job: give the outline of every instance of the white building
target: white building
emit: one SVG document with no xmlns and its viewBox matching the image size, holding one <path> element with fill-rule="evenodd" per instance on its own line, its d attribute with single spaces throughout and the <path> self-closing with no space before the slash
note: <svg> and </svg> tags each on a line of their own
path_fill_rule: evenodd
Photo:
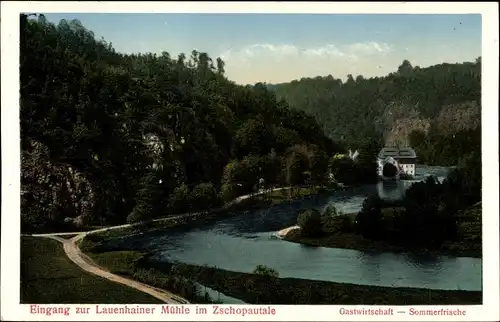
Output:
<svg viewBox="0 0 500 322">
<path fill-rule="evenodd" d="M 411 147 L 398 148 L 394 148 L 384 147 L 379 153 L 377 158 L 378 168 L 378 175 L 382 177 L 384 168 L 387 164 L 391 164 L 395 166 L 397 170 L 396 176 L 394 177 L 399 178 L 399 175 L 403 174 L 411 176 L 415 176 L 415 170 L 416 166 L 417 158 L 415 151 Z"/>
</svg>

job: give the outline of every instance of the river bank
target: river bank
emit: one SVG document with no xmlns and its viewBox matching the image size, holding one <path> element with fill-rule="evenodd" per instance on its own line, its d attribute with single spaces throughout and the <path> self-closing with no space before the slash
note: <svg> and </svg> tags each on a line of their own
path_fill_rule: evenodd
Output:
<svg viewBox="0 0 500 322">
<path fill-rule="evenodd" d="M 148 260 L 148 256 L 135 251 L 113 251 L 96 253 L 87 247 L 85 252 L 94 262 L 116 274 L 131 276 L 141 281 L 160 288 L 164 287 L 186 297 L 185 290 L 169 282 L 183 277 L 193 283 L 201 284 L 209 288 L 250 304 L 336 304 L 355 305 L 359 304 L 398 305 L 412 305 L 480 304 L 482 300 L 482 292 L 474 291 L 452 291 L 397 287 L 399 288 L 362 285 L 293 278 L 274 278 L 267 276 L 232 271 L 210 267 L 178 263 L 174 264 L 165 262 L 161 263 Z M 214 302 L 208 295 L 203 295 L 203 286 L 198 292 L 196 297 L 189 298 L 191 303 L 201 303 Z"/>
<path fill-rule="evenodd" d="M 461 214 L 459 226 L 460 234 L 460 239 L 445 242 L 437 249 L 412 248 L 407 246 L 394 244 L 389 241 L 367 239 L 355 232 L 353 227 L 355 222 L 356 214 L 341 215 L 328 220 L 323 228 L 323 235 L 316 237 L 305 237 L 301 235 L 300 228 L 296 225 L 279 230 L 278 235 L 284 240 L 310 246 L 352 249 L 362 251 L 388 252 L 397 253 L 410 252 L 418 254 L 426 254 L 434 256 L 450 256 L 463 257 L 482 258 L 481 220 L 481 208 L 476 206 L 468 209 Z M 391 208 L 384 209 L 390 212 Z"/>
<path fill-rule="evenodd" d="M 352 305 L 415 305 L 482 304 L 482 292 L 474 291 L 457 291 L 433 290 L 420 288 L 397 288 L 340 283 L 292 278 L 276 278 L 248 273 L 236 272 L 210 267 L 182 264 L 176 264 L 175 269 L 178 274 L 185 276 L 226 294 L 240 299 L 251 304 L 295 304 L 299 305 L 314 304 L 333 305 L 337 304 Z"/>
<path fill-rule="evenodd" d="M 143 233 L 160 230 L 190 226 L 205 225 L 240 212 L 249 212 L 260 209 L 298 201 L 304 199 L 318 197 L 335 191 L 335 189 L 303 187 L 294 188 L 293 190 L 289 187 L 283 187 L 257 192 L 251 195 L 247 195 L 239 197 L 222 207 L 194 213 L 177 214 L 155 219 L 145 222 L 109 227 L 102 227 L 97 230 L 88 232 L 86 236 L 86 240 L 95 239 L 118 237 L 130 234 Z M 344 190 L 349 187 L 342 187 L 338 189 Z"/>
</svg>

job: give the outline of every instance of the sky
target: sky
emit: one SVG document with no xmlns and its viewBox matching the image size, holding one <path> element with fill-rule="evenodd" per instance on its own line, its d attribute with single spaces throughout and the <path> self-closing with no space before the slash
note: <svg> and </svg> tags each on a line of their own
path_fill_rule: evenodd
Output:
<svg viewBox="0 0 500 322">
<path fill-rule="evenodd" d="M 370 77 L 386 75 L 397 70 L 402 61 L 407 59 L 415 66 L 425 67 L 445 62 L 452 63 L 475 60 L 481 53 L 481 15 L 477 14 L 316 14 L 184 14 L 112 13 L 46 13 L 46 18 L 50 21 L 57 23 L 62 19 L 70 20 L 77 19 L 99 39 L 103 37 L 107 41 L 112 43 L 115 50 L 123 53 L 168 52 L 174 57 L 181 53 L 190 54 L 192 50 L 208 53 L 211 58 L 221 57 L 226 64 L 226 77 L 240 84 L 253 84 L 257 82 L 277 83 L 286 82 L 304 77 L 326 76 L 330 74 L 336 78 L 345 79 L 348 74 Z"/>
</svg>

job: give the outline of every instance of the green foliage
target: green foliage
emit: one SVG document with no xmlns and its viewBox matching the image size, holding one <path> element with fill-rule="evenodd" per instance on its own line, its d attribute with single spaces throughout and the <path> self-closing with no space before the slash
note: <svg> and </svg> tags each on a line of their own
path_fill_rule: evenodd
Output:
<svg viewBox="0 0 500 322">
<path fill-rule="evenodd" d="M 351 215 L 342 213 L 337 210 L 331 203 L 322 211 L 321 216 L 322 226 L 324 231 L 327 230 L 334 233 L 349 233 L 353 232 L 354 228 L 354 224 L 352 218 L 351 220 Z"/>
<path fill-rule="evenodd" d="M 161 215 L 161 200 L 163 193 L 160 183 L 160 180 L 155 172 L 150 172 L 143 178 L 141 187 L 137 194 L 136 205 L 127 218 L 127 223 L 137 223 L 149 221 L 160 213 Z"/>
<path fill-rule="evenodd" d="M 333 204 L 329 204 L 324 210 L 321 215 L 324 217 L 333 217 L 337 216 L 341 214 L 335 207 Z"/>
<path fill-rule="evenodd" d="M 314 209 L 308 209 L 300 212 L 297 218 L 297 223 L 301 230 L 301 234 L 305 237 L 314 237 L 320 235 L 322 232 L 322 218 L 320 212 Z"/>
<path fill-rule="evenodd" d="M 273 278 L 279 278 L 279 273 L 275 270 L 264 265 L 257 265 L 255 269 L 251 272 L 254 274 L 265 276 Z"/>
<path fill-rule="evenodd" d="M 423 246 L 438 246 L 444 241 L 453 238 L 456 232 L 456 220 L 455 215 L 447 205 L 446 201 L 443 197 L 445 187 L 441 184 L 433 177 L 429 177 L 426 181 L 413 184 L 406 192 L 403 202 L 404 211 L 397 219 L 395 223 L 395 234 L 394 238 L 402 243 Z"/>
<path fill-rule="evenodd" d="M 36 160 L 40 181 L 47 181 L 55 167 L 59 167 L 56 186 L 39 186 L 36 178 L 27 172 L 22 181 L 23 229 L 50 230 L 66 216 L 73 218 L 85 206 L 83 219 L 99 224 L 116 223 L 131 222 L 143 221 L 166 212 L 178 212 L 186 209 L 186 199 L 199 200 L 198 208 L 212 205 L 207 196 L 220 195 L 225 200 L 251 191 L 261 177 L 268 184 L 285 184 L 285 174 L 282 168 L 285 151 L 297 144 L 315 145 L 327 155 L 342 151 L 341 147 L 326 136 L 313 118 L 303 112 L 290 109 L 262 84 L 240 86 L 224 77 L 225 64 L 219 57 L 213 62 L 207 53 L 193 51 L 188 58 L 184 53 L 173 59 L 166 51 L 161 54 L 124 54 L 116 52 L 110 43 L 98 39 L 77 20 L 60 22 L 56 25 L 47 21 L 42 15 L 35 19 L 22 15 L 20 23 L 21 142 L 26 168 Z M 70 168 L 83 179 L 74 184 L 80 188 L 82 181 L 87 186 L 66 193 L 62 188 L 70 176 L 65 169 Z M 47 148 L 42 158 L 31 155 L 34 141 Z M 153 170 L 163 182 L 154 184 L 147 178 Z M 59 205 L 77 205 L 77 209 L 60 209 Z M 45 192 L 46 198 L 37 206 L 35 200 Z M 212 187 L 198 185 L 213 182 Z M 226 171 L 230 162 L 234 169 Z M 316 163 L 321 168 L 321 156 Z M 194 191 L 187 194 L 186 186 Z"/>
<path fill-rule="evenodd" d="M 359 150 L 359 155 L 356 160 L 352 160 L 348 155 L 342 154 L 333 155 L 328 162 L 328 169 L 336 182 L 341 182 L 345 184 L 367 184 L 376 182 L 377 178 L 377 171 L 376 156 L 382 146 L 381 143 L 375 140 L 366 140 Z"/>
<path fill-rule="evenodd" d="M 168 210 L 174 214 L 178 214 L 187 212 L 189 208 L 189 199 L 188 201 L 190 191 L 186 184 L 182 184 L 175 188 L 169 197 L 168 204 Z"/>
<path fill-rule="evenodd" d="M 290 186 L 305 184 L 306 180 L 306 173 L 309 168 L 309 150 L 304 146 L 294 146 L 289 152 L 286 159 L 286 181 Z"/>
<path fill-rule="evenodd" d="M 384 221 L 382 213 L 382 202 L 378 195 L 373 194 L 367 197 L 364 201 L 362 206 L 362 210 L 356 215 L 356 229 L 363 237 L 371 239 L 378 239 L 383 237 L 386 231 L 386 227 Z"/>
<path fill-rule="evenodd" d="M 193 211 L 197 211 L 209 209 L 219 205 L 217 192 L 212 183 L 201 183 L 195 186 L 189 196 L 190 209 Z"/>
<path fill-rule="evenodd" d="M 389 145 L 405 145 L 409 143 L 415 148 L 421 163 L 441 165 L 456 165 L 460 157 L 472 150 L 478 150 L 480 139 L 481 73 L 481 58 L 473 62 L 466 62 L 458 64 L 445 63 L 424 68 L 414 66 L 407 60 L 403 61 L 396 72 L 383 77 L 366 78 L 349 75 L 346 82 L 331 76 L 304 78 L 287 83 L 268 86 L 275 91 L 278 99 L 283 99 L 293 108 L 305 112 L 315 118 L 327 135 L 355 149 L 360 147 L 369 139 L 375 139 Z M 409 135 L 413 131 L 421 131 L 424 135 Z"/>
<path fill-rule="evenodd" d="M 460 227 L 460 222 L 464 220 L 462 213 L 463 212 L 481 201 L 481 156 L 473 153 L 464 157 L 460 163 L 460 166 L 452 170 L 442 184 L 432 176 L 427 178 L 425 182 L 416 182 L 407 190 L 403 199 L 400 203 L 391 205 L 381 201 L 377 196 L 370 196 L 364 201 L 362 210 L 356 215 L 356 231 L 366 238 L 376 240 L 386 240 L 400 245 L 430 248 L 440 247 L 443 243 L 456 241 L 462 231 L 471 227 Z M 481 223 L 480 218 L 468 219 L 468 226 L 475 227 Z M 476 244 L 478 239 L 473 239 Z"/>
</svg>

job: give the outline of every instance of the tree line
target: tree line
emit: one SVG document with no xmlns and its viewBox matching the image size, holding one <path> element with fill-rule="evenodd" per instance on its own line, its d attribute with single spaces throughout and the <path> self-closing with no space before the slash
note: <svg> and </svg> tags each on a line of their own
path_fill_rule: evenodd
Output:
<svg viewBox="0 0 500 322">
<path fill-rule="evenodd" d="M 480 151 L 481 97 L 481 56 L 476 61 L 452 64 L 445 63 L 423 68 L 413 65 L 407 60 L 403 61 L 398 70 L 384 77 L 368 77 L 348 75 L 347 80 L 337 79 L 330 75 L 325 77 L 305 78 L 282 84 L 268 85 L 276 94 L 279 99 L 283 99 L 293 108 L 304 111 L 318 120 L 326 134 L 347 146 L 356 147 L 365 142 L 367 138 L 375 139 L 388 146 L 413 146 L 418 154 L 419 162 L 432 165 L 456 165 L 462 156 L 473 151 Z"/>
<path fill-rule="evenodd" d="M 172 213 L 210 208 L 241 194 L 250 192 L 261 178 L 268 185 L 302 184 L 307 180 L 319 183 L 325 178 L 330 155 L 346 152 L 343 147 L 326 136 L 314 118 L 299 110 L 291 109 L 263 84 L 242 87 L 227 79 L 222 58 L 213 59 L 206 53 L 193 50 L 190 56 L 180 54 L 174 58 L 167 52 L 156 54 L 124 54 L 116 52 L 111 43 L 98 39 L 77 20 L 51 23 L 42 15 L 20 15 L 20 100 L 22 167 L 22 229 L 30 231 L 60 229 L 66 224 L 110 224 L 139 221 Z"/>
<path fill-rule="evenodd" d="M 239 85 L 226 78 L 224 60 L 196 50 L 173 58 L 169 53 L 125 54 L 116 52 L 111 43 L 98 39 L 77 20 L 50 23 L 43 15 L 20 15 L 20 38 L 21 198 L 22 230 L 29 231 L 66 229 L 67 225 L 110 224 L 141 221 L 170 214 L 209 209 L 263 186 L 327 185 L 329 179 L 350 184 L 374 182 L 376 178 L 374 156 L 387 140 L 384 130 L 390 125 L 397 128 L 397 120 L 418 119 L 419 114 L 446 124 L 458 124 L 457 131 L 434 125 L 415 127 L 407 136 L 423 158 L 431 163 L 456 164 L 457 154 L 469 155 L 481 150 L 476 110 L 480 104 L 480 62 L 451 65 L 445 64 L 422 69 L 405 62 L 398 72 L 383 78 L 350 78 L 344 83 L 329 76 L 272 86 L 260 83 L 250 86 Z M 356 163 L 345 157 L 346 147 L 356 145 L 361 153 Z M 462 122 L 455 122 L 458 104 L 460 112 Z M 392 115 L 382 113 L 390 102 Z"/>
</svg>

